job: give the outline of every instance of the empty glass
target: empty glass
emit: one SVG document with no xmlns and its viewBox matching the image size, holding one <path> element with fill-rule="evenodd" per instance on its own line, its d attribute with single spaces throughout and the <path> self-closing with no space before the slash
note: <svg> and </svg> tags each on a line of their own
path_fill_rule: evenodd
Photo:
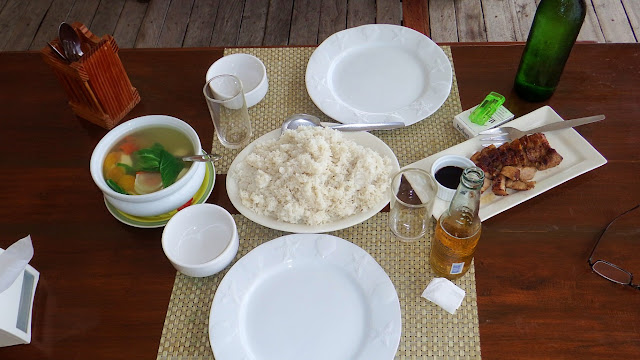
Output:
<svg viewBox="0 0 640 360">
<path fill-rule="evenodd" d="M 249 117 L 242 85 L 241 81 L 236 77 L 232 75 L 220 75 L 212 78 L 205 84 L 203 91 L 214 125 L 217 136 L 222 145 L 228 148 L 235 149 L 241 148 L 247 144 L 251 138 L 252 134 L 251 122 Z"/>
<path fill-rule="evenodd" d="M 434 202 L 437 194 L 437 185 L 435 181 L 429 173 L 421 169 L 413 168 L 406 168 L 395 174 L 392 179 L 391 186 L 391 195 L 389 219 L 389 225 L 393 233 L 402 240 L 407 241 L 414 241 L 422 237 L 426 232 L 432 214 Z"/>
</svg>

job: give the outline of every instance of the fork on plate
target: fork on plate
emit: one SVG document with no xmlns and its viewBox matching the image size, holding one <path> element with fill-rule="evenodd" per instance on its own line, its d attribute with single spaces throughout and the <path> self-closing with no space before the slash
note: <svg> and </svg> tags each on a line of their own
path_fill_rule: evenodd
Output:
<svg viewBox="0 0 640 360">
<path fill-rule="evenodd" d="M 523 136 L 540 132 L 544 132 L 573 127 L 599 121 L 605 119 L 605 115 L 597 115 L 570 120 L 555 122 L 531 129 L 523 131 L 512 127 L 505 126 L 483 131 L 478 134 L 479 136 L 486 135 L 486 137 L 479 138 L 485 147 L 492 144 L 498 146 L 506 142 L 517 139 Z"/>
</svg>

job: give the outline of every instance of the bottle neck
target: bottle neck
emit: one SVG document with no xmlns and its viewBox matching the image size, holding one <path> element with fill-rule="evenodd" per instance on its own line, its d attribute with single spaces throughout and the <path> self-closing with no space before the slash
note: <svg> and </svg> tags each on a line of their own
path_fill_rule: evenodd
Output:
<svg viewBox="0 0 640 360">
<path fill-rule="evenodd" d="M 481 188 L 484 182 L 484 173 L 479 167 L 472 167 L 465 169 L 461 177 L 460 183 L 453 198 L 449 207 L 449 214 L 459 213 L 461 211 L 474 218 L 478 217 L 480 202 Z"/>
</svg>

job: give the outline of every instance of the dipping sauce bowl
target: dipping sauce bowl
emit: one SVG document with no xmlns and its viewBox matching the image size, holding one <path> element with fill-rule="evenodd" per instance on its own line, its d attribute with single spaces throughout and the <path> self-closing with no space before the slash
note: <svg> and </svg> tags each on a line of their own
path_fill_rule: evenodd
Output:
<svg viewBox="0 0 640 360">
<path fill-rule="evenodd" d="M 464 169 L 475 165 L 470 159 L 457 155 L 445 155 L 435 160 L 431 168 L 431 174 L 436 180 L 438 187 L 437 197 L 446 201 L 451 201 L 459 184 L 461 174 Z"/>
</svg>

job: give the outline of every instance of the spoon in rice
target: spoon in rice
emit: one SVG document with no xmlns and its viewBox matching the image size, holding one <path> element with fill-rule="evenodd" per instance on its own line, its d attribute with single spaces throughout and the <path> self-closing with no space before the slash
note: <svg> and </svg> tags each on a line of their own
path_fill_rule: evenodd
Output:
<svg viewBox="0 0 640 360">
<path fill-rule="evenodd" d="M 382 130 L 389 130 L 404 127 L 406 123 L 400 122 L 370 123 L 339 124 L 333 125 L 322 125 L 320 119 L 315 116 L 307 114 L 294 114 L 285 120 L 282 125 L 281 134 L 282 134 L 287 130 L 294 130 L 301 126 L 307 126 L 326 127 L 341 131 L 359 131 Z"/>
</svg>

